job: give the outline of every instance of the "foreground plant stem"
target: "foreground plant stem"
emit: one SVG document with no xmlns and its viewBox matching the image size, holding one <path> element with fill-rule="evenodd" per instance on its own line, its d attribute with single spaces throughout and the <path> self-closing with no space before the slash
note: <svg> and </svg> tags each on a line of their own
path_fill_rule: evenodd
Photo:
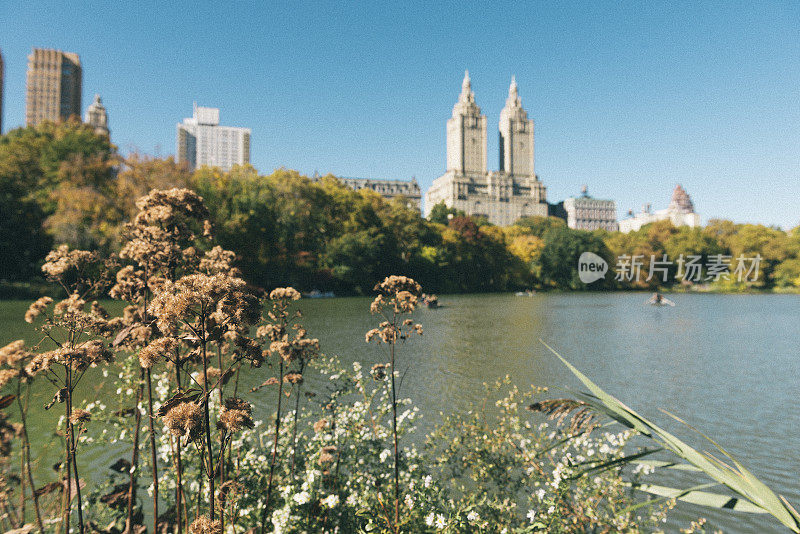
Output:
<svg viewBox="0 0 800 534">
<path fill-rule="evenodd" d="M 391 375 L 392 410 L 394 457 L 394 484 L 395 506 L 394 522 L 393 531 L 399 532 L 399 505 L 400 501 L 399 488 L 399 456 L 397 426 L 397 408 L 395 378 L 395 341 L 389 344 L 390 353 Z M 392 324 L 396 324 L 397 319 L 396 312 Z"/>
<path fill-rule="evenodd" d="M 291 440 L 293 449 L 292 448 L 291 476 L 293 483 L 295 478 L 295 469 L 297 454 L 298 443 L 297 440 L 297 434 L 299 410 L 300 399 L 301 397 L 302 382 L 298 382 L 297 387 L 295 402 L 292 436 Z M 302 359 L 299 366 L 299 373 L 302 377 L 304 371 L 305 363 Z"/>
<path fill-rule="evenodd" d="M 68 434 L 67 445 L 72 462 L 72 466 L 75 482 L 77 501 L 77 509 L 80 534 L 84 534 L 84 527 L 81 490 L 76 455 L 76 441 L 74 431 L 74 426 L 71 419 L 72 411 L 72 364 L 71 357 L 67 359 L 66 374 L 66 387 L 67 397 L 66 401 L 67 407 L 67 432 Z M 68 484 L 68 509 L 71 499 L 71 488 Z M 67 533 L 69 529 L 69 524 L 67 521 Z M 69 460 L 67 467 L 69 471 Z"/>
<path fill-rule="evenodd" d="M 220 446 L 220 453 L 218 461 L 220 476 L 220 487 L 222 488 L 226 480 L 225 477 L 225 432 L 219 432 Z M 217 346 L 218 365 L 221 372 L 218 385 L 219 389 L 219 402 L 220 410 L 223 405 L 223 362 L 221 348 Z M 220 519 L 222 532 L 225 532 L 225 505 L 224 507 L 225 498 L 221 497 L 221 502 Z"/>
<path fill-rule="evenodd" d="M 277 458 L 278 440 L 281 418 L 281 405 L 283 394 L 282 390 L 283 386 L 283 379 L 284 363 L 283 358 L 279 356 L 279 376 L 277 410 L 275 420 L 275 430 L 272 455 L 270 466 L 266 501 L 262 510 L 261 525 L 261 534 L 266 533 L 266 523 L 273 485 L 273 476 Z"/>
<path fill-rule="evenodd" d="M 177 521 L 176 530 L 176 534 L 181 534 L 182 530 L 182 495 L 183 491 L 182 482 L 182 469 L 181 448 L 180 437 L 177 437 L 175 450 L 176 464 L 176 515 Z M 176 348 L 175 372 L 176 376 L 177 392 L 181 391 L 181 385 L 180 364 L 179 360 L 180 356 L 178 349 Z"/>
<path fill-rule="evenodd" d="M 210 394 L 208 388 L 208 362 L 207 347 L 205 325 L 205 306 L 203 305 L 200 318 L 201 332 L 202 359 L 203 363 L 203 398 L 207 454 L 208 456 L 207 471 L 207 475 L 209 479 L 209 496 L 210 518 L 213 522 L 215 518 L 215 471 L 213 461 L 213 454 L 210 423 Z"/>
<path fill-rule="evenodd" d="M 149 426 L 152 470 L 153 484 L 153 511 L 154 533 L 158 532 L 158 480 L 157 453 L 155 437 L 154 422 L 152 387 L 151 368 L 146 368 L 146 376 L 148 400 L 148 420 Z"/>
<path fill-rule="evenodd" d="M 26 398 L 24 407 L 21 400 L 21 383 L 18 379 L 17 384 L 17 401 L 21 416 L 23 444 L 24 459 L 27 470 L 27 476 L 34 502 L 35 513 L 38 527 L 41 532 L 44 532 L 44 528 L 40 510 L 39 499 L 34 482 L 31 465 L 30 444 L 27 428 L 27 415 L 28 401 L 30 397 L 30 383 L 26 388 Z"/>
<path fill-rule="evenodd" d="M 144 368 L 140 368 L 140 378 L 138 382 L 136 401 L 134 406 L 135 416 L 135 422 L 132 457 L 131 460 L 126 522 L 125 527 L 125 532 L 129 534 L 133 531 L 133 517 L 137 486 L 136 481 L 136 477 L 138 468 L 139 450 L 139 444 L 141 421 L 141 413 L 140 406 L 142 401 L 145 375 Z"/>
</svg>

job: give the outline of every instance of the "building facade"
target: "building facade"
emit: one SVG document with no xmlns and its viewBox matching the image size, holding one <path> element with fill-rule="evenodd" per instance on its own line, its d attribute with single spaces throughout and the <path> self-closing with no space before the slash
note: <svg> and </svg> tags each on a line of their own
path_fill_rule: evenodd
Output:
<svg viewBox="0 0 800 534">
<path fill-rule="evenodd" d="M 82 70 L 79 56 L 73 53 L 56 50 L 34 48 L 28 59 L 26 102 L 26 125 L 36 125 L 44 121 L 52 121 L 65 120 L 72 116 L 81 117 Z"/>
<path fill-rule="evenodd" d="M 97 134 L 109 136 L 110 132 L 108 125 L 108 117 L 106 109 L 103 105 L 102 100 L 99 94 L 96 94 L 93 103 L 88 108 L 85 117 L 85 123 L 93 127 Z"/>
<path fill-rule="evenodd" d="M 511 225 L 521 217 L 537 215 L 547 216 L 546 189 L 535 174 L 534 161 L 534 121 L 530 120 L 521 105 L 516 82 L 512 79 L 506 104 L 501 112 L 499 126 L 499 171 L 487 171 L 487 119 L 476 102 L 467 71 L 462 84 L 462 91 L 453 109 L 451 118 L 447 122 L 447 166 L 445 174 L 435 180 L 426 195 L 426 216 L 438 202 L 463 211 L 468 215 L 485 216 L 492 223 L 498 225 Z"/>
<path fill-rule="evenodd" d="M 618 230 L 616 207 L 615 201 L 611 200 L 596 199 L 589 196 L 585 185 L 579 197 L 571 197 L 564 200 L 563 205 L 568 227 L 573 229 L 590 230 L 596 230 L 601 229 L 609 231 L 614 231 Z"/>
<path fill-rule="evenodd" d="M 402 197 L 408 200 L 410 206 L 421 211 L 421 191 L 416 179 L 408 180 L 388 180 L 357 178 L 337 177 L 343 184 L 354 190 L 370 189 L 376 192 L 386 199 L 391 200 L 398 197 Z"/>
<path fill-rule="evenodd" d="M 681 226 L 698 227 L 701 223 L 699 214 L 695 212 L 694 206 L 689 195 L 679 183 L 674 190 L 670 204 L 666 209 L 655 211 L 651 210 L 650 204 L 645 204 L 642 208 L 641 212 L 634 215 L 632 209 L 628 213 L 628 217 L 619 221 L 619 230 L 624 233 L 638 230 L 644 225 L 655 222 L 665 220 L 671 221 L 674 226 Z"/>
<path fill-rule="evenodd" d="M 216 108 L 199 107 L 195 104 L 192 118 L 187 118 L 181 123 L 177 125 L 177 158 L 179 162 L 186 162 L 193 169 L 205 166 L 214 166 L 228 172 L 234 165 L 242 165 L 250 162 L 250 140 L 251 130 L 247 128 L 220 126 L 220 111 Z"/>
</svg>

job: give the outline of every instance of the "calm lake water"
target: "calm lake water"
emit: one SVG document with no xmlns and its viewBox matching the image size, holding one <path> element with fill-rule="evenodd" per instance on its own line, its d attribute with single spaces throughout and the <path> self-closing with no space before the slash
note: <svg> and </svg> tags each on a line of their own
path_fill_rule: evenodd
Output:
<svg viewBox="0 0 800 534">
<path fill-rule="evenodd" d="M 401 348 L 398 370 L 407 371 L 400 394 L 411 398 L 423 413 L 422 431 L 437 423 L 439 412 L 454 412 L 481 398 L 483 385 L 509 374 L 516 384 L 577 388 L 581 385 L 538 340 L 546 341 L 608 392 L 701 450 L 710 448 L 708 443 L 659 411 L 662 407 L 707 433 L 776 491 L 785 495 L 796 507 L 800 502 L 800 416 L 798 391 L 800 383 L 800 297 L 792 295 L 670 295 L 676 307 L 645 306 L 648 295 L 637 293 L 539 294 L 529 298 L 509 295 L 471 295 L 442 297 L 442 309 L 417 311 L 416 319 L 423 324 L 426 334 Z M 357 360 L 368 366 L 387 359 L 377 346 L 364 344 L 364 333 L 375 324 L 366 297 L 300 301 L 309 334 L 320 339 L 324 352 L 339 355 L 345 364 Z M 786 531 L 769 518 L 738 513 L 717 513 L 682 503 L 672 516 L 684 526 L 690 519 L 704 516 L 727 532 L 761 533 Z M 20 338 L 36 339 L 21 317 L 28 303 L 0 302 L 0 343 Z M 48 416 L 36 421 L 36 433 L 50 440 L 52 419 Z M 104 451 L 88 461 L 103 468 L 116 452 Z M 102 384 L 96 380 L 84 385 L 90 397 L 102 391 Z M 248 377 L 246 385 L 262 382 L 264 374 Z M 666 530 L 678 530 L 672 520 Z"/>
</svg>

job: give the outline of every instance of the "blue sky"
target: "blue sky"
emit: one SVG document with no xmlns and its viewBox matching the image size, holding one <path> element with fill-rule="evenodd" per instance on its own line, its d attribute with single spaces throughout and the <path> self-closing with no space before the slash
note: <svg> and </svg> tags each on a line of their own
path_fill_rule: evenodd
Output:
<svg viewBox="0 0 800 534">
<path fill-rule="evenodd" d="M 536 168 L 553 202 L 578 193 L 583 183 L 594 196 L 616 199 L 620 215 L 649 201 L 656 208 L 665 208 L 676 182 L 687 188 L 704 220 L 714 217 L 792 227 L 800 223 L 800 3 L 794 2 L 630 2 L 514 2 L 324 3 L 88 2 L 49 2 L 2 0 L 0 7 L 0 43 L 6 66 L 4 130 L 23 123 L 26 58 L 32 47 L 52 47 L 79 53 L 84 67 L 83 109 L 100 93 L 109 112 L 112 139 L 124 153 L 134 148 L 157 156 L 175 153 L 175 124 L 191 114 L 192 103 L 221 108 L 222 123 L 252 128 L 251 160 L 262 173 L 280 167 L 358 177 L 417 178 L 423 190 L 445 170 L 445 123 L 458 96 L 464 69 L 469 68 L 477 101 L 488 118 L 488 167 L 497 169 L 497 123 L 512 75 L 516 75 L 523 104 L 536 123 Z"/>
</svg>

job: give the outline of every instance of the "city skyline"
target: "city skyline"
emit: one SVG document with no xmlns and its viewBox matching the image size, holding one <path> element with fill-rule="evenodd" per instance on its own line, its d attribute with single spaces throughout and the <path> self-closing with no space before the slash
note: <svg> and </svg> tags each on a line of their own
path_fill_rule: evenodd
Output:
<svg viewBox="0 0 800 534">
<path fill-rule="evenodd" d="M 202 5 L 188 16 L 184 7 L 146 4 L 133 10 L 157 12 L 157 17 L 138 16 L 118 7 L 92 13 L 94 31 L 85 33 L 81 12 L 44 4 L 11 2 L 0 8 L 5 33 L 0 44 L 5 62 L 4 132 L 24 124 L 24 90 L 27 56 L 33 47 L 65 49 L 81 55 L 84 103 L 99 92 L 114 122 L 113 140 L 125 154 L 135 145 L 145 154 L 175 155 L 174 125 L 185 115 L 186 101 L 225 109 L 226 122 L 252 129 L 251 162 L 264 174 L 281 165 L 311 175 L 316 171 L 338 175 L 407 179 L 415 176 L 424 191 L 445 169 L 445 122 L 465 69 L 469 69 L 478 101 L 488 118 L 488 153 L 499 153 L 496 126 L 512 74 L 525 89 L 526 110 L 537 126 L 537 173 L 548 188 L 548 199 L 555 201 L 577 195 L 583 183 L 599 198 L 616 199 L 619 217 L 645 203 L 664 204 L 678 182 L 687 187 L 705 220 L 718 217 L 791 227 L 800 224 L 800 40 L 795 29 L 800 22 L 800 7 L 786 3 L 757 8 L 740 5 L 711 8 L 689 4 L 558 7 L 549 3 L 523 7 L 424 10 L 421 5 L 390 9 L 371 7 L 363 13 L 348 12 L 326 3 L 316 9 L 273 7 L 267 12 Z M 231 29 L 214 29 L 212 13 L 233 20 Z"/>
</svg>

